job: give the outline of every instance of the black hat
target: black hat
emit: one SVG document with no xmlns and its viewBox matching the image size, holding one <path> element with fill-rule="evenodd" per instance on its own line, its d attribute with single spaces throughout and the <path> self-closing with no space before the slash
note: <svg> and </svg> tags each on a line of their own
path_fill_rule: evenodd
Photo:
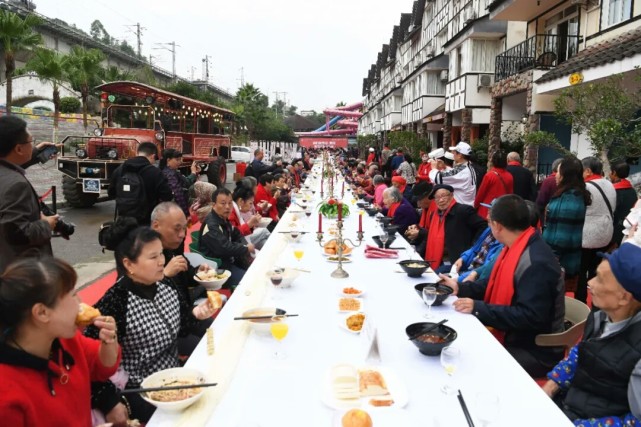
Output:
<svg viewBox="0 0 641 427">
<path fill-rule="evenodd" d="M 444 184 L 438 184 L 436 185 L 435 185 L 429 195 L 429 196 L 430 199 L 434 199 L 435 194 L 438 190 L 443 189 L 445 189 L 452 193 L 454 192 L 454 188 L 452 186 Z"/>
<path fill-rule="evenodd" d="M 412 189 L 412 193 L 416 200 L 420 200 L 424 198 L 425 197 L 429 196 L 432 190 L 433 185 L 425 181 L 422 181 L 414 185 Z"/>
</svg>

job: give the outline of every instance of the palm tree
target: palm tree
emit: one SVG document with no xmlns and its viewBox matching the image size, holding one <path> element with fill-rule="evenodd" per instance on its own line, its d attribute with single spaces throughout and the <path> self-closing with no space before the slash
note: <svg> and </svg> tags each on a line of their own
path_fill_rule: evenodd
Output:
<svg viewBox="0 0 641 427">
<path fill-rule="evenodd" d="M 53 84 L 54 121 L 53 126 L 53 143 L 57 142 L 60 110 L 60 94 L 59 87 L 63 84 L 66 74 L 65 69 L 67 57 L 49 49 L 39 48 L 31 59 L 27 63 L 25 67 L 27 70 L 35 72 L 38 76 L 40 80 L 44 82 L 49 81 Z"/>
<path fill-rule="evenodd" d="M 241 87 L 237 92 L 235 101 L 234 112 L 238 114 L 237 119 L 247 127 L 250 138 L 255 138 L 262 127 L 267 118 L 268 102 L 268 98 L 256 87 L 252 84 L 248 83 Z"/>
<path fill-rule="evenodd" d="M 103 53 L 96 49 L 87 50 L 79 46 L 74 46 L 66 62 L 66 72 L 74 90 L 80 91 L 81 95 L 83 115 L 83 125 L 86 133 L 87 127 L 88 100 L 91 88 L 100 83 L 100 76 L 104 73 L 101 63 L 105 58 Z"/>
<path fill-rule="evenodd" d="M 24 19 L 14 13 L 4 10 L 0 10 L 0 46 L 4 52 L 5 66 L 5 75 L 7 88 L 6 95 L 6 114 L 11 115 L 12 95 L 12 80 L 16 68 L 15 63 L 15 56 L 17 52 L 35 48 L 43 43 L 42 36 L 34 31 L 34 27 L 38 25 L 42 22 L 40 18 L 34 15 L 28 14 Z"/>
<path fill-rule="evenodd" d="M 101 79 L 105 83 L 117 81 L 122 81 L 131 80 L 133 75 L 130 71 L 126 70 L 122 71 L 116 66 L 112 65 L 105 69 Z"/>
</svg>

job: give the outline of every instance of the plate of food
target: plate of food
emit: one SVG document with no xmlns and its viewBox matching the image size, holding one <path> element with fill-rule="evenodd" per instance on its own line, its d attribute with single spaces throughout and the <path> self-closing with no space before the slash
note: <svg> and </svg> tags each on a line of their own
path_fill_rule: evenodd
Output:
<svg viewBox="0 0 641 427">
<path fill-rule="evenodd" d="M 204 393 L 205 388 L 188 388 L 189 389 L 155 391 L 141 394 L 142 398 L 162 411 L 173 412 L 177 412 L 186 408 L 201 398 Z M 207 382 L 202 372 L 195 369 L 180 367 L 182 368 L 172 368 L 159 371 L 149 376 L 142 381 L 141 388 L 163 387 L 181 385 L 190 385 L 203 383 Z"/>
<path fill-rule="evenodd" d="M 409 420 L 408 411 L 401 409 L 387 408 L 383 411 L 370 408 L 352 408 L 335 411 L 332 427 L 339 427 L 364 426 L 383 426 L 408 427 L 412 425 Z"/>
<path fill-rule="evenodd" d="M 337 303 L 338 311 L 342 313 L 352 313 L 362 311 L 364 306 L 363 301 L 357 298 L 344 297 L 338 299 Z"/>
<path fill-rule="evenodd" d="M 322 253 L 326 256 L 333 256 L 337 255 L 338 249 L 338 245 L 336 240 L 332 239 L 323 245 L 323 249 Z M 343 252 L 343 256 L 351 256 L 352 252 L 352 248 L 347 244 L 343 244 L 342 248 Z"/>
<path fill-rule="evenodd" d="M 210 269 L 210 270 L 203 272 L 199 272 L 194 276 L 194 280 L 208 290 L 217 290 L 221 289 L 224 284 L 231 276 L 231 272 L 227 270 Z"/>
<path fill-rule="evenodd" d="M 360 312 L 341 317 L 339 324 L 342 328 L 351 333 L 356 334 L 360 334 L 364 324 L 366 317 L 365 313 Z"/>
<path fill-rule="evenodd" d="M 356 406 L 368 410 L 380 410 L 388 408 L 398 409 L 407 405 L 409 399 L 407 389 L 394 372 L 386 367 L 359 367 L 348 364 L 339 364 L 330 368 L 325 376 L 323 390 L 321 398 L 324 404 L 331 408 L 339 410 Z"/>
<path fill-rule="evenodd" d="M 339 257 L 337 256 L 328 256 L 326 260 L 332 263 L 338 263 L 339 261 Z M 348 257 L 344 255 L 340 258 L 340 261 L 342 261 L 342 263 L 349 263 L 353 261 Z"/>
<path fill-rule="evenodd" d="M 344 297 L 358 298 L 363 296 L 365 293 L 365 288 L 360 285 L 353 285 L 343 286 L 343 285 L 339 287 L 339 294 Z"/>
</svg>

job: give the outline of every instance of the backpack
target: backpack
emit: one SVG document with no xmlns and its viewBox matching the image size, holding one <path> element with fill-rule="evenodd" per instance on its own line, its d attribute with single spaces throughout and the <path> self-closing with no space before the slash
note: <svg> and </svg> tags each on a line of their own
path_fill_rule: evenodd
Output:
<svg viewBox="0 0 641 427">
<path fill-rule="evenodd" d="M 144 170 L 144 167 L 139 171 L 127 171 L 123 172 L 116 185 L 116 209 L 118 216 L 127 216 L 135 218 L 141 223 L 146 223 L 150 214 L 144 181 L 140 175 L 140 171 Z"/>
<path fill-rule="evenodd" d="M 247 166 L 244 176 L 246 177 L 250 177 L 248 176 L 254 177 L 254 172 L 253 167 L 250 162 L 250 164 Z"/>
</svg>

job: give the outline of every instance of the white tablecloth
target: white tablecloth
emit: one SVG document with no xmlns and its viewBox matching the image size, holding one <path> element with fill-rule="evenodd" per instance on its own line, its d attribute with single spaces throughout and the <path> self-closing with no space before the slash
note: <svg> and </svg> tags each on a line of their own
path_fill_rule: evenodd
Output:
<svg viewBox="0 0 641 427">
<path fill-rule="evenodd" d="M 338 327 L 342 315 L 337 312 L 338 289 L 351 284 L 365 286 L 364 311 L 377 327 L 381 354 L 380 366 L 391 369 L 405 386 L 409 394 L 409 404 L 403 409 L 379 408 L 371 411 L 375 427 L 466 426 L 456 395 L 444 395 L 439 389 L 448 379 L 437 357 L 424 357 L 406 337 L 405 328 L 412 323 L 424 321 L 423 315 L 427 309 L 413 288 L 415 284 L 428 281 L 429 275 L 414 279 L 398 273 L 397 260 L 366 259 L 363 253 L 365 244 L 374 244 L 370 237 L 379 233 L 374 218 L 363 216 L 365 236 L 362 247 L 354 249 L 353 262 L 343 265 L 350 275 L 348 279 L 333 279 L 329 275 L 337 266 L 326 261 L 315 238 L 318 219 L 316 211 L 310 219 L 297 220 L 309 231 L 300 242 L 305 251 L 302 261 L 295 261 L 291 247 L 278 232 L 291 224 L 291 220 L 285 216 L 236 291 L 213 324 L 219 355 L 227 350 L 219 343 L 236 323 L 232 318 L 240 315 L 249 298 L 255 298 L 257 294 L 248 290 L 253 286 L 267 289 L 262 306 L 278 306 L 301 316 L 288 319 L 289 334 L 282 343 L 288 358 L 276 361 L 271 355 L 277 344 L 270 336 L 261 336 L 251 333 L 239 354 L 229 358 L 238 362 L 222 398 L 206 421 L 195 415 L 192 423 L 184 423 L 190 412 L 181 415 L 156 412 L 148 426 L 202 425 L 232 427 L 333 427 L 337 412 L 322 404 L 321 395 L 327 369 L 341 361 L 363 366 L 363 338 Z M 456 313 L 451 305 L 455 297 L 450 297 L 443 306 L 432 308 L 436 319 L 448 318 L 448 324 L 459 333 L 454 345 L 461 350 L 461 359 L 452 383 L 462 391 L 473 418 L 478 392 L 489 392 L 499 397 L 500 417 L 490 426 L 569 426 L 573 425 L 474 316 Z M 290 289 L 273 290 L 263 278 L 265 269 L 274 265 L 297 266 L 311 271 L 300 276 Z M 186 365 L 207 372 L 212 363 L 203 340 Z M 345 221 L 345 235 L 355 239 L 358 216 L 356 206 L 350 205 L 352 213 Z M 407 259 L 411 250 L 406 241 L 398 236 L 392 247 L 405 247 L 399 259 Z M 328 227 L 328 220 L 324 220 L 324 232 Z M 349 203 L 351 195 L 346 194 L 345 200 Z M 275 291 L 277 300 L 272 300 Z"/>
</svg>

